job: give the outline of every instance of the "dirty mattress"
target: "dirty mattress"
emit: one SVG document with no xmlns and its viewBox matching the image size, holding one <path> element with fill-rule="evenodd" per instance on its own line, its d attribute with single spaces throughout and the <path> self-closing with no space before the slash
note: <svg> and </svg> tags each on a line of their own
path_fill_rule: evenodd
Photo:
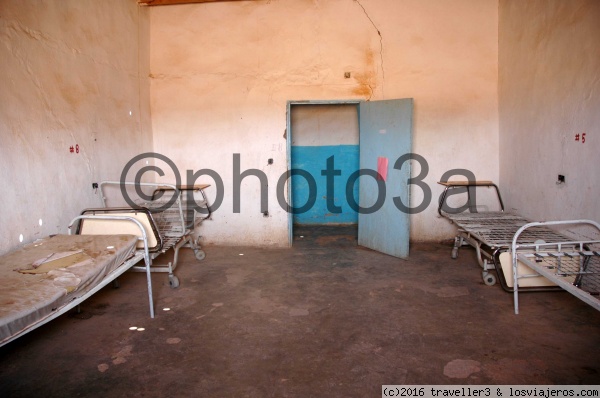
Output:
<svg viewBox="0 0 600 398">
<path fill-rule="evenodd" d="M 137 239 L 134 235 L 57 235 L 36 241 L 17 250 L 0 257 L 0 343 L 21 331 L 51 315 L 56 310 L 90 290 L 121 265 L 135 252 Z"/>
</svg>

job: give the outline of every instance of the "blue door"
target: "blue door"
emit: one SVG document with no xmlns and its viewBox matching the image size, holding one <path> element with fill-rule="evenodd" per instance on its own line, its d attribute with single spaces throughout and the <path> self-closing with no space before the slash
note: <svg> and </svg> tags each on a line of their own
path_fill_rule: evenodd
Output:
<svg viewBox="0 0 600 398">
<path fill-rule="evenodd" d="M 360 166 L 359 189 L 358 244 L 396 257 L 405 258 L 409 255 L 410 218 L 408 213 L 396 208 L 393 198 L 398 198 L 407 208 L 409 204 L 409 194 L 410 162 L 404 161 L 399 170 L 394 168 L 397 159 L 411 151 L 413 99 L 400 99 L 366 102 L 360 102 L 359 107 L 360 151 Z"/>
<path fill-rule="evenodd" d="M 313 206 L 305 212 L 298 213 L 293 215 L 293 224 L 304 225 L 349 224 L 358 224 L 358 213 L 350 207 L 345 199 L 345 184 L 350 174 L 359 169 L 359 145 L 330 145 L 326 146 L 291 146 L 292 162 L 292 169 L 304 170 L 312 175 L 316 183 L 316 192 L 311 192 L 308 181 L 301 176 L 291 176 L 292 188 L 292 200 L 296 207 L 309 202 L 311 193 L 315 196 Z M 328 189 L 325 178 L 321 173 L 326 167 L 328 161 L 333 161 L 333 167 L 341 173 L 332 179 L 333 185 Z M 354 188 L 354 195 L 358 194 L 358 183 Z M 328 205 L 328 200 L 332 202 L 333 206 Z"/>
</svg>

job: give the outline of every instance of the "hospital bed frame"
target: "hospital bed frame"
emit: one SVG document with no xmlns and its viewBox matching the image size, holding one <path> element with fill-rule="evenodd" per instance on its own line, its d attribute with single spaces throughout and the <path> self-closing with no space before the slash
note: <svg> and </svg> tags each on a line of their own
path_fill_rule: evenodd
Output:
<svg viewBox="0 0 600 398">
<path fill-rule="evenodd" d="M 163 265 L 152 264 L 151 272 L 168 272 L 169 285 L 173 288 L 179 287 L 179 279 L 174 273 L 178 263 L 179 251 L 182 247 L 190 247 L 194 252 L 196 258 L 199 262 L 205 258 L 205 253 L 201 248 L 199 241 L 200 237 L 194 239 L 194 231 L 200 223 L 211 216 L 211 211 L 204 191 L 209 185 L 176 186 L 172 184 L 110 181 L 104 181 L 99 184 L 103 208 L 84 210 L 84 214 L 105 214 L 141 211 L 150 212 L 152 221 L 153 232 L 157 234 L 156 239 L 161 242 L 156 250 L 150 250 L 150 255 L 153 260 L 158 256 L 172 248 L 174 252 L 173 261 Z M 148 201 L 139 200 L 135 203 L 137 207 L 126 208 L 120 207 L 107 207 L 104 187 L 110 185 L 122 188 L 131 186 L 137 189 L 150 188 L 154 190 Z M 188 191 L 199 192 L 203 198 L 200 204 L 205 207 L 207 211 L 205 217 L 198 217 L 195 208 L 189 208 L 187 198 L 183 193 Z M 167 199 L 161 198 L 167 193 L 174 195 Z M 139 267 L 133 267 L 132 271 L 145 271 Z M 174 196 L 176 198 L 171 205 L 167 206 Z"/>
<path fill-rule="evenodd" d="M 152 259 L 148 250 L 148 241 L 146 230 L 138 220 L 132 217 L 100 215 L 96 216 L 84 215 L 80 215 L 72 220 L 69 225 L 68 230 L 70 236 L 72 234 L 75 224 L 85 220 L 99 220 L 123 222 L 130 222 L 135 224 L 139 230 L 138 240 L 142 243 L 143 249 L 135 251 L 133 255 L 127 259 L 119 266 L 107 275 L 95 285 L 81 295 L 75 294 L 72 299 L 54 310 L 46 316 L 38 320 L 17 332 L 8 338 L 0 342 L 0 347 L 5 345 L 39 327 L 55 319 L 76 307 L 110 283 L 114 281 L 125 272 L 130 269 L 136 264 L 143 261 L 144 265 L 138 267 L 146 272 L 150 317 L 155 318 L 153 299 L 151 275 L 150 271 L 152 263 Z"/>
<path fill-rule="evenodd" d="M 504 207 L 498 187 L 490 181 L 449 181 L 439 183 L 446 187 L 440 197 L 438 211 L 441 216 L 447 218 L 459 228 L 454 241 L 451 257 L 455 259 L 461 246 L 468 244 L 475 248 L 485 284 L 492 285 L 496 283 L 496 279 L 489 271 L 495 269 L 504 289 L 513 293 L 515 314 L 519 313 L 519 291 L 556 290 L 563 289 L 600 311 L 600 252 L 597 248 L 600 244 L 600 240 L 589 239 L 574 239 L 561 233 L 557 229 L 565 226 L 592 227 L 596 233 L 600 233 L 600 224 L 590 220 L 574 220 L 539 222 L 532 222 L 520 216 L 504 212 Z M 494 187 L 500 207 L 500 211 L 477 212 L 476 204 L 471 201 L 471 190 L 478 187 Z M 446 202 L 450 192 L 459 188 L 466 191 L 468 197 L 466 206 L 472 212 L 460 213 L 444 210 L 449 208 Z M 502 266 L 501 256 L 509 256 L 513 288 L 508 286 Z M 527 281 L 535 281 L 526 287 Z"/>
<path fill-rule="evenodd" d="M 490 271 L 495 270 L 502 287 L 508 292 L 512 292 L 515 288 L 509 286 L 501 266 L 500 255 L 504 252 L 509 251 L 515 233 L 524 225 L 531 221 L 517 215 L 504 212 L 504 206 L 498 186 L 490 181 L 448 181 L 438 183 L 446 187 L 439 199 L 438 213 L 443 217 L 448 219 L 458 227 L 451 255 L 453 259 L 457 259 L 460 247 L 469 245 L 475 248 L 478 262 L 482 270 L 482 278 L 485 284 L 491 286 L 496 284 L 497 278 Z M 494 188 L 500 209 L 499 211 L 490 211 L 478 212 L 476 206 L 472 201 L 472 190 L 479 187 Z M 531 229 L 520 235 L 520 243 L 532 243 L 541 240 L 551 243 L 568 241 L 571 239 L 547 227 Z M 467 193 L 467 206 L 471 212 L 457 213 L 443 209 L 450 209 L 446 202 L 453 190 L 460 190 Z M 557 290 L 555 286 L 535 286 L 526 288 L 530 291 Z"/>
<path fill-rule="evenodd" d="M 545 228 L 552 226 L 574 225 L 579 226 L 590 226 L 594 228 L 596 233 L 600 233 L 600 224 L 590 220 L 569 220 L 565 221 L 537 222 L 528 223 L 519 228 L 514 235 L 511 244 L 512 267 L 514 284 L 514 308 L 515 314 L 519 314 L 519 285 L 521 280 L 542 276 L 591 306 L 600 311 L 600 252 L 592 249 L 599 247 L 600 240 L 587 239 L 583 240 L 569 240 L 561 242 L 549 243 L 540 241 L 533 243 L 522 243 L 521 237 L 533 229 Z M 534 272 L 520 273 L 519 262 L 530 268 Z"/>
</svg>

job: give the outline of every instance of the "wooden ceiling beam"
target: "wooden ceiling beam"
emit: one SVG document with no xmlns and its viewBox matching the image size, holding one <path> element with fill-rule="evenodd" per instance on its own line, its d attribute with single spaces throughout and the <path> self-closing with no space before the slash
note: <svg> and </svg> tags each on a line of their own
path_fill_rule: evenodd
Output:
<svg viewBox="0 0 600 398">
<path fill-rule="evenodd" d="M 222 2 L 229 1 L 248 1 L 246 0 L 138 0 L 138 4 L 141 5 L 151 6 L 170 5 L 184 4 L 199 3 Z"/>
</svg>

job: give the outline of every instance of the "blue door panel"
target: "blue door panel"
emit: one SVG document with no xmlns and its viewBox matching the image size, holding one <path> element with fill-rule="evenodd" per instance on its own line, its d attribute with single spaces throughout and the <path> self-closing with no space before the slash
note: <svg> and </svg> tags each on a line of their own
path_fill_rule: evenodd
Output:
<svg viewBox="0 0 600 398">
<path fill-rule="evenodd" d="M 292 161 L 291 168 L 303 170 L 309 173 L 315 181 L 316 188 L 315 192 L 310 192 L 310 188 L 306 178 L 300 175 L 295 175 L 291 177 L 292 195 L 292 201 L 294 208 L 299 208 L 305 205 L 309 199 L 309 195 L 316 196 L 315 204 L 305 212 L 293 214 L 294 224 L 354 224 L 358 222 L 358 213 L 350 207 L 346 198 L 346 184 L 349 176 L 359 168 L 359 145 L 340 145 L 338 146 L 291 146 Z M 327 160 L 333 156 L 334 168 L 342 173 L 333 177 L 334 186 L 332 191 L 333 199 L 333 206 L 328 210 L 327 205 L 327 177 L 321 173 L 327 169 Z M 358 193 L 359 185 L 357 181 L 353 188 L 353 201 L 358 201 Z"/>
</svg>

